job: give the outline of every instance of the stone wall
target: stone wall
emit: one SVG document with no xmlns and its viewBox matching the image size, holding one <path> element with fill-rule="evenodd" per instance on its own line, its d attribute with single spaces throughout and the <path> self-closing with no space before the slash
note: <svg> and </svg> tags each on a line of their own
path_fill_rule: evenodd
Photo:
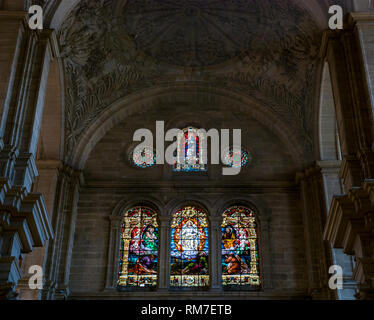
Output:
<svg viewBox="0 0 374 320">
<path fill-rule="evenodd" d="M 295 164 L 291 157 L 290 153 L 273 133 L 246 115 L 218 109 L 216 112 L 202 111 L 194 118 L 187 114 L 180 114 L 179 119 L 174 119 L 173 112 L 178 113 L 181 109 L 166 106 L 149 112 L 145 120 L 144 115 L 136 115 L 115 127 L 95 146 L 88 160 L 84 171 L 85 185 L 80 191 L 69 282 L 70 294 L 69 298 L 110 297 L 124 298 L 139 297 L 137 293 L 118 293 L 114 290 L 108 290 L 106 280 L 110 258 L 110 235 L 111 229 L 110 218 L 119 203 L 150 201 L 156 201 L 161 210 L 159 214 L 169 221 L 175 207 L 190 201 L 197 201 L 205 206 L 211 219 L 219 217 L 226 203 L 231 205 L 238 201 L 247 201 L 255 206 L 260 223 L 261 259 L 264 281 L 262 291 L 254 293 L 233 293 L 233 297 L 294 298 L 308 296 L 308 280 L 306 274 L 306 259 L 304 241 L 304 229 L 298 189 L 294 181 Z M 252 152 L 254 161 L 237 176 L 222 176 L 219 172 L 221 165 L 210 166 L 207 174 L 203 173 L 180 174 L 172 172 L 169 165 L 143 169 L 134 168 L 129 161 L 128 150 L 133 145 L 132 136 L 135 130 L 141 128 L 149 128 L 154 132 L 155 122 L 156 120 L 166 119 L 166 127 L 181 127 L 192 124 L 206 128 L 242 128 L 242 144 Z M 213 297 L 222 296 L 220 292 L 210 292 L 203 295 Z M 161 292 L 156 297 L 168 297 L 168 292 Z M 211 171 L 218 173 L 212 176 Z"/>
</svg>

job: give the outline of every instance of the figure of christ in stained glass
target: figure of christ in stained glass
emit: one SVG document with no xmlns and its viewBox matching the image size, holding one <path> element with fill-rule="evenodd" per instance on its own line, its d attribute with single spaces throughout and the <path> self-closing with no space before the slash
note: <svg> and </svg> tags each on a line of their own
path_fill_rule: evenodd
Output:
<svg viewBox="0 0 374 320">
<path fill-rule="evenodd" d="M 171 227 L 171 276 L 170 285 L 174 287 L 205 287 L 209 286 L 209 271 L 208 258 L 209 252 L 208 229 L 208 225 L 206 213 L 197 207 L 189 206 L 176 212 L 173 217 Z"/>
<path fill-rule="evenodd" d="M 206 138 L 201 136 L 202 132 L 201 134 L 196 128 L 189 127 L 182 130 L 180 136 L 179 134 L 177 138 L 178 152 L 177 161 L 173 168 L 174 171 L 188 172 L 199 171 L 206 171 L 206 166 L 202 162 L 202 152 L 206 152 L 204 150 L 200 150 L 200 140 Z"/>
<path fill-rule="evenodd" d="M 121 244 L 118 285 L 121 287 L 155 287 L 157 283 L 158 241 L 158 231 L 157 214 L 150 208 L 140 206 L 131 209 L 125 213 L 122 223 Z"/>
<path fill-rule="evenodd" d="M 222 232 L 222 274 L 223 286 L 251 286 L 258 287 L 261 283 L 260 279 L 258 249 L 258 238 L 256 220 L 253 211 L 248 208 L 240 206 L 234 206 L 225 211 L 223 215 Z"/>
</svg>

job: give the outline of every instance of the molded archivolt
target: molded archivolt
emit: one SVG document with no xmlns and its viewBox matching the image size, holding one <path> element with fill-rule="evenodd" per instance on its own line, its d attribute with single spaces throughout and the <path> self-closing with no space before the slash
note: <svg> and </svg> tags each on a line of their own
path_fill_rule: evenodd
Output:
<svg viewBox="0 0 374 320">
<path fill-rule="evenodd" d="M 156 88 L 144 91 L 142 94 L 132 95 L 115 103 L 99 116 L 83 135 L 75 148 L 70 160 L 72 164 L 78 168 L 83 169 L 88 158 L 91 152 L 96 145 L 113 127 L 129 118 L 132 115 L 145 113 L 149 110 L 161 107 L 165 103 L 180 101 L 193 104 L 197 103 L 209 105 L 215 105 L 217 110 L 226 105 L 232 106 L 232 111 L 240 114 L 244 114 L 248 115 L 271 131 L 280 138 L 294 159 L 296 166 L 302 168 L 304 161 L 304 151 L 300 140 L 300 136 L 297 136 L 293 128 L 286 126 L 274 113 L 267 109 L 264 109 L 254 100 L 223 90 L 191 86 L 192 85 L 179 85 L 172 88 Z"/>
</svg>

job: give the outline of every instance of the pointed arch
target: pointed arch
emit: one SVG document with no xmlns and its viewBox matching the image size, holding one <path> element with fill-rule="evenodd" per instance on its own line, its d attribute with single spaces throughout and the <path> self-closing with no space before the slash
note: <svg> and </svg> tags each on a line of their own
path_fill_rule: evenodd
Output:
<svg viewBox="0 0 374 320">
<path fill-rule="evenodd" d="M 320 100 L 319 121 L 319 138 L 320 160 L 341 160 L 341 154 L 339 134 L 338 133 L 334 99 L 331 79 L 330 75 L 330 71 L 328 62 L 326 61 L 324 65 L 321 88 Z"/>
</svg>

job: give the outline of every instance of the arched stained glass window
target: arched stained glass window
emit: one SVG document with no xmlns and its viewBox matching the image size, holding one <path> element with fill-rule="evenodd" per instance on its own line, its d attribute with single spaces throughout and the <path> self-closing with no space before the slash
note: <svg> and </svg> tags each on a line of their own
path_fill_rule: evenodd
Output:
<svg viewBox="0 0 374 320">
<path fill-rule="evenodd" d="M 187 206 L 176 212 L 173 216 L 171 226 L 171 268 L 170 285 L 173 287 L 205 287 L 209 286 L 209 269 L 208 260 L 209 250 L 208 227 L 208 222 L 206 213 L 202 210 L 193 206 Z"/>
<path fill-rule="evenodd" d="M 206 164 L 203 164 L 203 155 L 200 153 L 205 151 L 200 150 L 200 145 L 201 139 L 206 138 L 201 136 L 202 133 L 197 129 L 192 127 L 187 128 L 183 129 L 177 138 L 177 149 L 178 151 L 177 158 L 181 160 L 176 162 L 173 168 L 173 171 L 180 172 L 191 172 L 206 171 L 207 169 Z"/>
<path fill-rule="evenodd" d="M 250 163 L 252 159 L 251 160 L 251 155 L 245 148 L 241 148 L 241 152 L 238 151 L 234 152 L 234 148 L 232 147 L 225 153 L 224 160 L 224 164 L 231 167 L 235 167 L 235 163 L 240 163 L 242 168 L 243 167 L 244 167 Z"/>
<path fill-rule="evenodd" d="M 155 287 L 157 283 L 158 245 L 158 231 L 157 214 L 150 208 L 141 206 L 137 206 L 127 211 L 124 216 L 122 224 L 120 256 L 118 284 L 121 287 Z"/>
<path fill-rule="evenodd" d="M 254 213 L 251 209 L 241 206 L 234 206 L 223 212 L 222 233 L 222 277 L 224 287 L 235 286 L 250 286 L 257 287 L 261 284 L 260 277 L 258 247 L 258 234 L 256 220 Z"/>
</svg>

